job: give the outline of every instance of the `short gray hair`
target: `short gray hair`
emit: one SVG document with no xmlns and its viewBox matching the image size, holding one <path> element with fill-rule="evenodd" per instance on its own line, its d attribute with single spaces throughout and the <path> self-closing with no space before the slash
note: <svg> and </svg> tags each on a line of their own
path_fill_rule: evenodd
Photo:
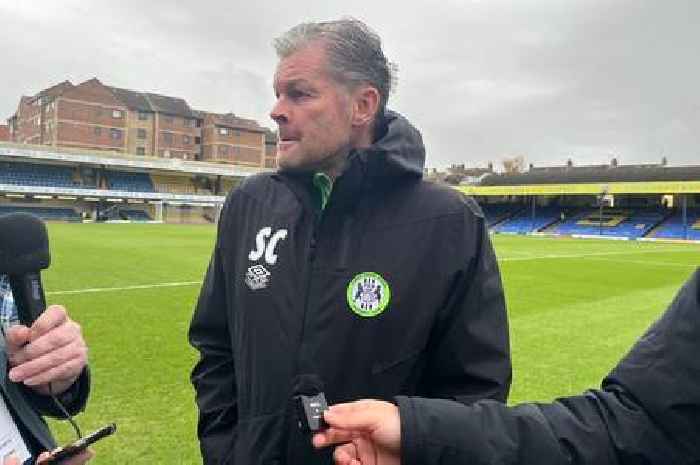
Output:
<svg viewBox="0 0 700 465">
<path fill-rule="evenodd" d="M 328 71 L 335 80 L 350 87 L 368 83 L 378 90 L 380 97 L 378 116 L 382 115 L 386 107 L 389 95 L 395 83 L 396 65 L 388 61 L 382 50 L 380 37 L 363 22 L 352 17 L 333 21 L 301 23 L 274 40 L 273 44 L 279 58 L 283 59 L 316 41 L 320 41 L 326 50 L 328 61 Z"/>
</svg>

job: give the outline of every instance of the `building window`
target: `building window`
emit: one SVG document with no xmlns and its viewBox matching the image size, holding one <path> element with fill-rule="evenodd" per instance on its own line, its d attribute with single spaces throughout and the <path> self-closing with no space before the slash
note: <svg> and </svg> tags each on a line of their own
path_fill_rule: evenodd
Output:
<svg viewBox="0 0 700 465">
<path fill-rule="evenodd" d="M 164 122 L 168 124 L 172 124 L 173 122 L 173 118 L 169 116 L 164 116 Z"/>
<path fill-rule="evenodd" d="M 235 136 L 238 137 L 240 137 L 241 133 L 239 130 L 236 130 L 235 132 Z"/>
<path fill-rule="evenodd" d="M 138 119 L 142 121 L 144 121 L 148 120 L 148 113 L 143 111 L 139 111 L 138 114 Z"/>
<path fill-rule="evenodd" d="M 224 145 L 219 145 L 218 148 L 218 154 L 221 155 L 228 155 L 228 146 Z"/>
<path fill-rule="evenodd" d="M 94 127 L 94 135 L 97 136 L 101 136 L 101 127 Z"/>
<path fill-rule="evenodd" d="M 191 137 L 188 135 L 183 135 L 183 143 L 187 145 L 191 144 Z"/>
<path fill-rule="evenodd" d="M 201 137 L 197 136 L 195 136 L 195 144 L 199 145 L 200 143 L 201 145 Z"/>
<path fill-rule="evenodd" d="M 146 139 L 147 135 L 146 130 L 141 128 L 137 129 L 137 137 L 140 139 Z"/>
<path fill-rule="evenodd" d="M 136 150 L 137 155 L 141 155 L 141 156 L 145 155 L 145 148 L 143 147 L 137 147 L 137 152 Z"/>
<path fill-rule="evenodd" d="M 113 110 L 112 113 L 112 117 L 115 119 L 120 119 L 122 118 L 123 114 L 121 110 Z"/>
<path fill-rule="evenodd" d="M 172 133 L 164 132 L 163 135 L 163 139 L 165 143 L 170 144 L 172 143 L 173 139 L 173 135 Z"/>
<path fill-rule="evenodd" d="M 183 121 L 184 127 L 193 127 L 193 120 L 188 118 L 184 118 Z"/>
<path fill-rule="evenodd" d="M 113 128 L 111 128 L 110 131 L 110 135 L 113 140 L 117 140 L 121 139 L 122 135 L 121 130 Z"/>
<path fill-rule="evenodd" d="M 222 127 L 220 128 L 219 129 L 219 134 L 222 135 L 228 135 L 228 128 Z"/>
</svg>

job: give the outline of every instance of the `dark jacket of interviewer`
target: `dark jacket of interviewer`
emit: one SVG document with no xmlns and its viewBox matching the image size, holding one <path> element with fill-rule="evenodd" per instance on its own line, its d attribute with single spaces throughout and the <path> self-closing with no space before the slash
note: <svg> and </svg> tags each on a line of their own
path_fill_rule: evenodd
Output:
<svg viewBox="0 0 700 465">
<path fill-rule="evenodd" d="M 659 465 L 700 464 L 700 270 L 698 270 L 679 292 L 663 316 L 654 324 L 604 380 L 601 389 L 589 391 L 579 396 L 561 398 L 550 404 L 524 404 L 510 408 L 494 402 L 484 401 L 467 407 L 446 401 L 401 397 L 397 399 L 401 413 L 403 465 L 455 464 L 492 465 L 536 464 L 541 465 L 577 464 L 582 465 Z"/>
</svg>

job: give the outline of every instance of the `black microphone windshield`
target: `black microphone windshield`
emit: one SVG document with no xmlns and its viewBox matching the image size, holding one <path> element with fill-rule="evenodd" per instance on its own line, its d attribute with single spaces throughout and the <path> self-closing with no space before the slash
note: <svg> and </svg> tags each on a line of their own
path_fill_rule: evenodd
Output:
<svg viewBox="0 0 700 465">
<path fill-rule="evenodd" d="M 50 264 L 50 257 L 48 236 L 45 224 L 38 218 L 32 215 L 24 213 L 13 213 L 0 216 L 0 274 L 13 275 L 36 271 L 48 268 Z"/>
</svg>

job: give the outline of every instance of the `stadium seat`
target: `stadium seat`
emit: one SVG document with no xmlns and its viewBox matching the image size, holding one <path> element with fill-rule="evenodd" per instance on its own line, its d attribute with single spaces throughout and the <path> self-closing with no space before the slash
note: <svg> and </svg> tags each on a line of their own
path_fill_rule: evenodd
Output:
<svg viewBox="0 0 700 465">
<path fill-rule="evenodd" d="M 107 185 L 108 189 L 117 191 L 138 192 L 155 192 L 155 190 L 151 179 L 149 175 L 145 173 L 109 171 L 105 171 L 105 176 L 107 180 Z"/>
<path fill-rule="evenodd" d="M 0 215 L 12 213 L 27 213 L 32 214 L 46 221 L 63 221 L 76 222 L 81 221 L 80 215 L 73 209 L 69 208 L 47 207 L 13 206 L 15 205 L 0 205 Z"/>
<path fill-rule="evenodd" d="M 637 209 L 631 208 L 617 209 L 603 209 L 602 216 L 602 223 L 599 219 L 601 213 L 598 209 L 592 208 L 584 211 L 558 225 L 552 232 L 563 235 L 597 235 L 610 237 L 639 238 L 644 236 L 665 219 L 665 212 L 661 209 L 652 208 L 648 209 Z"/>
<path fill-rule="evenodd" d="M 0 164 L 0 184 L 4 184 L 20 186 L 51 187 L 73 188 L 82 187 L 74 179 L 74 169 L 71 167 L 55 166 L 27 163 L 6 162 Z"/>
<path fill-rule="evenodd" d="M 500 233 L 525 234 L 542 230 L 559 221 L 564 208 L 557 206 L 548 206 L 546 207 L 540 207 L 536 208 L 534 216 L 531 208 L 525 207 L 510 218 L 495 226 L 493 230 Z"/>
<path fill-rule="evenodd" d="M 153 221 L 149 214 L 142 210 L 132 209 L 120 209 L 120 215 L 123 219 L 131 221 Z"/>
<path fill-rule="evenodd" d="M 486 218 L 488 227 L 490 228 L 511 217 L 523 209 L 523 206 L 519 204 L 494 204 L 482 203 L 481 207 Z"/>
<path fill-rule="evenodd" d="M 660 225 L 653 234 L 653 237 L 673 239 L 677 239 L 700 240 L 700 209 L 695 208 L 693 209 L 688 209 L 686 215 L 686 225 L 684 225 L 682 211 L 679 210 L 675 212 Z"/>
</svg>

